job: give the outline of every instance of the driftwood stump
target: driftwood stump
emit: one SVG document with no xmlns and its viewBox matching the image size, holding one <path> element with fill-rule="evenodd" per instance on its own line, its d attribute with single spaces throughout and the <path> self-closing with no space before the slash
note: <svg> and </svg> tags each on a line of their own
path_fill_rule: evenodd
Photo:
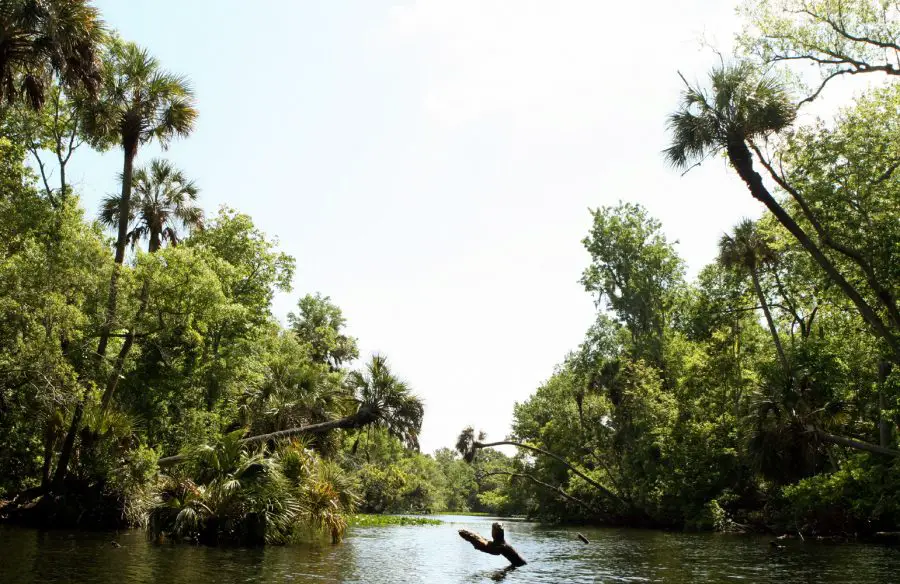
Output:
<svg viewBox="0 0 900 584">
<path fill-rule="evenodd" d="M 512 546 L 505 542 L 505 534 L 501 524 L 495 522 L 492 526 L 492 541 L 487 540 L 478 534 L 467 530 L 459 530 L 460 537 L 472 544 L 476 550 L 493 555 L 502 555 L 515 567 L 523 566 L 527 563 Z"/>
</svg>

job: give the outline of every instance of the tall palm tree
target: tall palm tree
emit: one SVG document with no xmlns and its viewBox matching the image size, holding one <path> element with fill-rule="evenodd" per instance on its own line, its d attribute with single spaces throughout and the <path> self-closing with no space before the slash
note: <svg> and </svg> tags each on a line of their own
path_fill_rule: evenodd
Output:
<svg viewBox="0 0 900 584">
<path fill-rule="evenodd" d="M 100 81 L 99 61 L 97 57 L 97 49 L 105 36 L 104 27 L 97 10 L 89 0 L 0 0 L 0 98 L 10 103 L 22 99 L 36 110 L 43 105 L 49 78 L 55 74 L 66 88 L 85 88 L 90 95 L 95 92 Z"/>
<path fill-rule="evenodd" d="M 176 137 L 188 135 L 193 128 L 197 115 L 193 100 L 193 93 L 186 79 L 162 70 L 158 61 L 145 50 L 132 43 L 113 38 L 108 43 L 108 53 L 103 63 L 99 99 L 83 103 L 84 119 L 83 126 L 93 145 L 101 149 L 119 145 L 124 152 L 118 231 L 114 261 L 115 265 L 111 277 L 105 317 L 100 333 L 96 354 L 97 360 L 104 360 L 116 312 L 119 275 L 127 244 L 134 162 L 139 146 L 155 140 L 164 148 Z M 80 426 L 89 391 L 76 407 L 60 456 L 54 482 L 57 488 L 62 486 Z M 108 381 L 103 411 L 115 386 L 116 381 Z M 120 350 L 119 362 L 130 349 L 130 345 Z"/>
<path fill-rule="evenodd" d="M 759 281 L 759 269 L 762 263 L 773 259 L 774 253 L 767 238 L 759 231 L 752 220 L 746 219 L 735 226 L 733 235 L 724 234 L 719 243 L 719 262 L 728 269 L 737 269 L 750 275 L 756 295 L 764 314 L 773 339 L 780 362 L 786 376 L 790 377 L 790 368 L 766 298 Z"/>
<path fill-rule="evenodd" d="M 130 223 L 136 220 L 136 224 L 127 232 L 127 240 L 134 246 L 145 237 L 149 238 L 148 252 L 153 253 L 159 250 L 164 242 L 177 245 L 181 237 L 180 231 L 191 229 L 202 229 L 204 216 L 201 208 L 196 205 L 200 189 L 169 161 L 156 159 L 146 168 L 139 169 L 134 173 Z M 100 216 L 101 222 L 110 227 L 118 227 L 121 197 L 112 194 L 102 201 Z"/>
<path fill-rule="evenodd" d="M 853 303 L 875 334 L 883 339 L 892 350 L 894 360 L 900 364 L 900 342 L 871 307 L 766 188 L 759 173 L 755 171 L 750 148 L 756 140 L 763 139 L 788 127 L 795 120 L 795 109 L 787 93 L 777 82 L 760 74 L 748 62 L 714 68 L 710 75 L 711 90 L 703 90 L 689 86 L 683 93 L 680 107 L 669 117 L 668 126 L 672 134 L 672 143 L 664 152 L 666 158 L 674 167 L 687 168 L 713 154 L 724 151 L 730 163 L 748 188 L 752 196 L 764 204 L 784 227 L 797 239 L 831 279 Z"/>
<path fill-rule="evenodd" d="M 134 183 L 134 161 L 140 146 L 155 140 L 165 148 L 176 137 L 189 135 L 198 116 L 193 101 L 193 93 L 186 78 L 162 70 L 158 61 L 145 50 L 134 44 L 114 39 L 109 42 L 108 57 L 105 62 L 100 96 L 97 102 L 86 105 L 85 128 L 95 146 L 105 148 L 117 145 L 122 148 L 124 155 L 115 256 L 116 267 L 111 280 L 106 319 L 100 337 L 97 353 L 100 358 L 105 356 L 111 326 L 115 316 L 119 267 L 123 263 L 128 240 L 132 187 Z"/>
<path fill-rule="evenodd" d="M 149 236 L 149 253 L 156 253 L 164 240 L 176 245 L 179 237 L 178 226 L 202 228 L 203 211 L 195 205 L 199 189 L 192 181 L 188 181 L 183 173 L 167 161 L 157 159 L 152 162 L 149 169 L 140 169 L 133 174 L 134 187 L 137 197 L 131 208 L 129 224 L 137 218 L 137 224 L 127 233 L 133 247 L 144 236 Z M 136 332 L 133 325 L 126 335 L 108 379 L 101 401 L 101 409 L 105 414 L 122 374 L 126 360 L 133 346 Z M 102 222 L 111 226 L 118 224 L 118 214 L 121 208 L 119 196 L 110 196 L 103 201 L 100 216 Z M 149 282 L 145 281 L 142 287 L 139 307 L 134 323 L 141 322 L 149 303 Z"/>
</svg>

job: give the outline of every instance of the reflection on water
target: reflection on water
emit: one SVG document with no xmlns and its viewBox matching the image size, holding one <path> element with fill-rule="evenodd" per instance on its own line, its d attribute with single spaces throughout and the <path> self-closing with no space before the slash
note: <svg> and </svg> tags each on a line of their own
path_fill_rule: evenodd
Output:
<svg viewBox="0 0 900 584">
<path fill-rule="evenodd" d="M 119 584 L 137 582 L 173 584 L 207 582 L 218 584 L 270 583 L 417 583 L 428 584 L 502 581 L 506 583 L 611 582 L 719 583 L 730 582 L 793 584 L 823 583 L 876 584 L 900 581 L 900 552 L 892 548 L 851 544 L 836 545 L 790 542 L 784 550 L 770 550 L 767 538 L 702 534 L 687 534 L 637 530 L 542 527 L 533 523 L 505 520 L 507 538 L 530 563 L 525 567 L 507 571 L 504 558 L 479 553 L 455 534 L 462 527 L 489 535 L 492 518 L 444 516 L 445 525 L 353 529 L 343 545 L 269 547 L 264 549 L 205 548 L 186 545 L 152 545 L 137 530 L 119 534 L 80 533 L 63 531 L 44 532 L 6 527 L 0 528 L 0 584 L 25 584 L 72 582 L 91 584 Z M 576 531 L 582 531 L 592 542 L 586 545 L 577 540 Z M 113 538 L 122 546 L 118 549 L 110 543 Z"/>
</svg>

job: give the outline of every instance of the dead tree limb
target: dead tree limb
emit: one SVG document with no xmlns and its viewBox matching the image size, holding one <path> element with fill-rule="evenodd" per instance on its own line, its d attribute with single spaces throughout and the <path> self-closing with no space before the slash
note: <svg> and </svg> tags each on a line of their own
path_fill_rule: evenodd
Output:
<svg viewBox="0 0 900 584">
<path fill-rule="evenodd" d="M 473 546 L 476 550 L 493 555 L 502 555 L 515 567 L 520 567 L 526 565 L 527 563 L 512 546 L 505 542 L 505 534 L 502 525 L 496 522 L 492 524 L 492 541 L 487 540 L 478 534 L 467 530 L 459 530 L 459 535 Z"/>
</svg>

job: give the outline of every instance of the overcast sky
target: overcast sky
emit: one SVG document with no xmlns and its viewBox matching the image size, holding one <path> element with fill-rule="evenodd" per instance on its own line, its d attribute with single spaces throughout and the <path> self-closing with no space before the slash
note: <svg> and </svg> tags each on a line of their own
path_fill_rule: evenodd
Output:
<svg viewBox="0 0 900 584">
<path fill-rule="evenodd" d="M 224 1 L 98 0 L 106 21 L 128 39 L 148 47 L 168 69 L 191 78 L 201 114 L 194 134 L 165 153 L 202 187 L 202 204 L 211 214 L 223 203 L 246 213 L 298 260 L 294 292 L 277 298 L 274 311 L 282 320 L 303 293 L 321 291 L 341 306 L 364 355 L 381 351 L 427 403 L 421 442 L 425 451 L 452 444 L 461 427 L 472 424 L 498 440 L 508 432 L 514 402 L 525 400 L 581 340 L 595 313 L 593 300 L 577 282 L 589 259 L 580 242 L 590 227 L 589 209 L 623 200 L 641 202 L 659 219 L 694 274 L 714 257 L 717 238 L 741 218 L 762 212 L 721 159 L 713 159 L 684 177 L 666 167 L 659 152 L 666 146 L 665 117 L 676 106 L 681 85 L 676 69 L 690 79 L 702 78 L 715 56 L 701 48 L 700 38 L 727 51 L 739 22 L 732 3 L 722 0 L 635 2 L 492 0 Z M 115 191 L 122 153 L 77 153 L 72 174 L 90 212 L 101 196 Z M 147 162 L 156 152 L 146 148 L 138 161 Z"/>
</svg>

